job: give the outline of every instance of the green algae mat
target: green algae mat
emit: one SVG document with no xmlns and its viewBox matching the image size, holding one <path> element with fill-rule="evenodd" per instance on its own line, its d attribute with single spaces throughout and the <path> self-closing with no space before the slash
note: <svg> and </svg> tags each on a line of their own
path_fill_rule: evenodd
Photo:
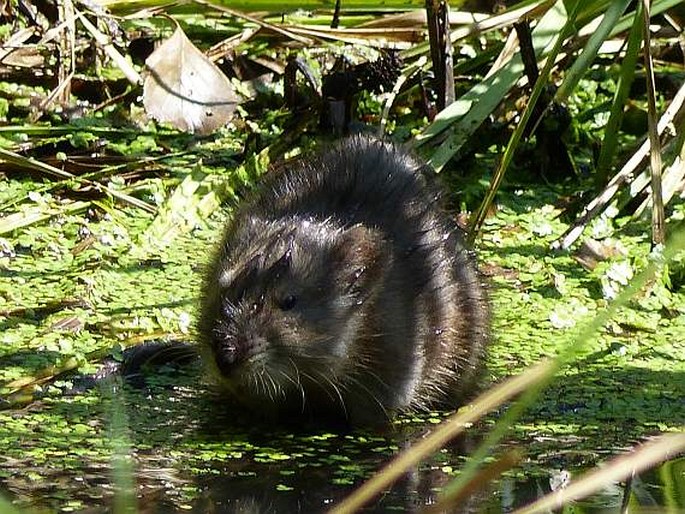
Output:
<svg viewBox="0 0 685 514">
<path fill-rule="evenodd" d="M 344 496 L 400 450 L 444 418 L 447 412 L 401 417 L 384 430 L 352 430 L 294 426 L 278 428 L 254 423 L 211 391 L 200 365 L 164 366 L 150 370 L 142 384 L 130 385 L 115 373 L 83 386 L 84 378 L 103 374 L 102 362 L 116 362 L 124 348 L 148 341 L 193 342 L 201 273 L 227 212 L 219 213 L 176 236 L 170 245 L 150 248 L 141 243 L 152 218 L 135 210 L 60 212 L 60 202 L 46 193 L 32 196 L 32 207 L 50 214 L 44 221 L 6 232 L 0 242 L 0 341 L 0 376 L 5 410 L 0 411 L 0 490 L 22 508 L 64 512 L 103 508 L 124 501 L 115 491 L 131 490 L 139 512 L 205 511 L 212 505 L 231 509 L 275 505 L 285 513 L 300 505 L 304 512 L 322 511 Z M 517 503 L 529 498 L 532 480 L 546 480 L 562 470 L 571 473 L 583 470 L 654 434 L 682 430 L 685 412 L 685 291 L 672 285 L 682 278 L 682 264 L 676 260 L 643 294 L 634 298 L 554 381 L 537 402 L 511 430 L 504 447 L 524 449 L 526 460 L 505 479 L 519 485 Z M 613 257 L 589 269 L 581 265 L 579 254 L 550 252 L 549 245 L 566 227 L 548 192 L 518 190 L 504 195 L 497 213 L 489 218 L 477 247 L 481 267 L 490 287 L 494 313 L 494 340 L 487 359 L 487 381 L 494 382 L 520 372 L 543 357 L 555 355 L 573 331 L 605 306 L 647 261 L 648 235 L 644 227 L 634 224 L 620 232 L 609 220 L 601 220 L 592 228 L 595 236 L 619 249 Z M 420 466 L 420 484 L 401 483 L 384 497 L 377 509 L 405 508 L 410 502 L 423 501 L 458 472 L 471 446 L 499 416 L 497 412 L 470 430 L 468 436 Z M 13 179 L 0 183 L 0 204 L 6 204 L 30 189 L 31 183 Z M 668 476 L 682 477 L 682 463 L 673 460 Z M 502 490 L 497 489 L 487 501 L 501 500 Z M 671 217 L 675 221 L 685 213 L 682 209 Z"/>
<path fill-rule="evenodd" d="M 651 228 L 646 218 L 648 180 L 642 144 L 651 124 L 667 127 L 661 135 L 667 235 L 683 234 L 683 50 L 673 43 L 682 33 L 682 1 L 654 0 L 645 22 L 640 1 L 521 1 L 489 15 L 452 10 L 453 43 L 449 79 L 436 72 L 422 12 L 415 2 L 343 3 L 340 12 L 326 2 L 300 2 L 291 13 L 287 3 L 234 1 L 223 7 L 200 0 L 152 9 L 154 2 L 47 2 L 8 2 L 0 26 L 3 58 L 0 91 L 0 512 L 233 513 L 312 513 L 329 511 L 414 441 L 425 440 L 451 412 L 400 415 L 390 426 L 369 428 L 259 423 L 214 391 L 197 359 L 163 360 L 130 372 L 125 356 L 148 347 L 193 349 L 203 273 L 225 218 L 273 161 L 309 153 L 326 130 L 378 130 L 411 144 L 438 169 L 459 222 L 475 211 L 479 229 L 474 246 L 493 304 L 493 339 L 485 365 L 483 389 L 488 392 L 545 358 L 574 351 L 572 357 L 487 456 L 486 462 L 504 472 L 463 500 L 462 511 L 511 512 L 656 435 L 683 431 L 685 424 L 685 253 L 682 249 L 578 349 L 569 345 L 663 254 L 651 250 Z M 411 470 L 367 507 L 366 512 L 421 512 L 468 469 L 479 443 L 521 403 L 505 403 Z M 644 508 L 685 511 L 685 457 L 674 452 L 665 463 L 620 482 L 607 482 L 594 497 L 565 506 L 566 512 L 602 512 Z M 205 93 L 209 83 L 195 65 L 211 66 L 235 118 L 225 127 L 203 101 L 197 111 L 211 128 L 191 135 L 150 120 L 168 111 L 188 113 L 185 95 L 175 95 L 180 106 L 144 78 L 155 46 L 181 29 L 189 40 L 166 51 L 168 77 L 203 77 L 185 93 Z M 611 179 L 618 190 L 597 212 L 567 252 L 550 249 Z M 457 101 L 441 111 L 437 101 L 450 82 Z M 645 66 L 653 53 L 656 83 L 645 82 Z M 504 178 L 495 195 L 487 196 L 488 187 Z M 528 128 L 522 120 L 536 108 Z"/>
</svg>

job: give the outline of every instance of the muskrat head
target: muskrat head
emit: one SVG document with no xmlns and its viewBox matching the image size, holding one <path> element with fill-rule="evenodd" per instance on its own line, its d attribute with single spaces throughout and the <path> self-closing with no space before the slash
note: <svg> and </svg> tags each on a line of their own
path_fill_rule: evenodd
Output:
<svg viewBox="0 0 685 514">
<path fill-rule="evenodd" d="M 287 219 L 273 222 L 251 220 L 228 235 L 221 255 L 210 277 L 212 294 L 206 298 L 200 327 L 207 356 L 221 383 L 240 400 L 266 407 L 264 399 L 274 404 L 303 403 L 313 395 L 340 398 L 338 386 L 345 375 L 351 372 L 359 356 L 351 354 L 357 331 L 363 323 L 367 310 L 366 306 L 380 282 L 384 261 L 383 240 L 378 232 L 360 225 L 342 229 L 328 222 L 297 219 Z"/>
</svg>

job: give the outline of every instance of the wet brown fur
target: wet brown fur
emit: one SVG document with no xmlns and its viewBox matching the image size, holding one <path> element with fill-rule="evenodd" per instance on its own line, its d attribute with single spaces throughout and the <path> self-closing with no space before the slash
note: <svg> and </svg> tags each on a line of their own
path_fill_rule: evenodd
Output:
<svg viewBox="0 0 685 514">
<path fill-rule="evenodd" d="M 397 146 L 358 135 L 345 140 L 325 154 L 291 163 L 268 175 L 254 194 L 245 200 L 229 222 L 206 277 L 199 329 L 204 357 L 221 385 L 252 410 L 270 415 L 337 413 L 353 422 L 371 422 L 386 418 L 399 409 L 423 409 L 437 405 L 456 406 L 472 393 L 489 334 L 489 308 L 486 293 L 471 253 L 464 248 L 459 228 L 443 209 L 439 192 L 425 183 L 423 163 Z"/>
</svg>

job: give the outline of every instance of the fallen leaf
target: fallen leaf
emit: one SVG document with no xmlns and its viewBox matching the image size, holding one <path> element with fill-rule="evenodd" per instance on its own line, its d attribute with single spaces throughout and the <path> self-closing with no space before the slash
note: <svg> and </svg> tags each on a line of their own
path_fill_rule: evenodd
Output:
<svg viewBox="0 0 685 514">
<path fill-rule="evenodd" d="M 168 123 L 181 130 L 201 134 L 207 134 L 226 124 L 232 117 L 237 105 L 237 97 L 229 80 L 218 67 L 209 60 L 186 36 L 179 26 L 173 35 L 147 58 L 148 73 L 144 83 L 143 102 L 147 114 L 159 121 Z"/>
<path fill-rule="evenodd" d="M 590 238 L 586 238 L 577 250 L 572 257 L 586 269 L 591 271 L 596 267 L 599 262 L 605 261 L 615 257 L 626 256 L 628 251 L 621 245 L 619 241 L 610 238 L 600 241 Z"/>
</svg>

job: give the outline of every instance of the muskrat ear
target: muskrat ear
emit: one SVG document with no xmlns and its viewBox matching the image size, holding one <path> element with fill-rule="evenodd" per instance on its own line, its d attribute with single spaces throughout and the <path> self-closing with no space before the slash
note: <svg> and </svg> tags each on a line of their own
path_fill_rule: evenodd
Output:
<svg viewBox="0 0 685 514">
<path fill-rule="evenodd" d="M 369 292 L 380 276 L 386 257 L 384 241 L 379 232 L 361 225 L 356 225 L 343 231 L 342 237 L 337 241 L 334 251 L 334 259 L 339 279 L 342 286 L 347 292 L 360 293 Z"/>
</svg>

